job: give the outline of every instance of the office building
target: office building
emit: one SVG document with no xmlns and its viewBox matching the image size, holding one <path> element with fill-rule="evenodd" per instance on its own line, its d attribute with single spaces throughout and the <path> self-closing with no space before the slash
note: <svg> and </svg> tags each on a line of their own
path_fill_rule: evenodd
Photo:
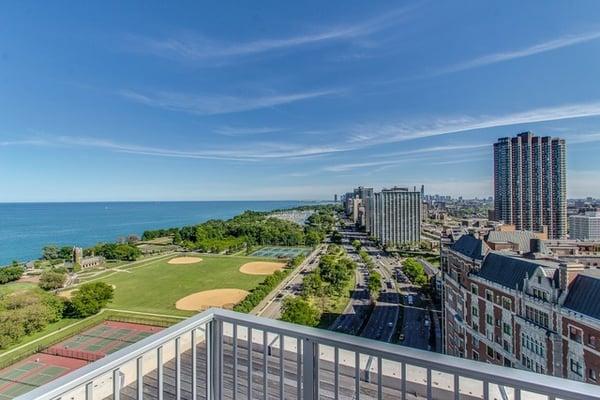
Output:
<svg viewBox="0 0 600 400">
<path fill-rule="evenodd" d="M 496 220 L 515 225 L 517 230 L 542 231 L 547 228 L 549 238 L 560 239 L 567 237 L 566 166 L 566 147 L 564 139 L 534 136 L 531 132 L 524 132 L 512 138 L 500 138 L 494 145 L 494 216 Z"/>
<path fill-rule="evenodd" d="M 582 215 L 573 215 L 569 217 L 569 235 L 571 239 L 584 240 L 600 240 L 600 212 L 594 211 L 589 211 Z"/>
</svg>

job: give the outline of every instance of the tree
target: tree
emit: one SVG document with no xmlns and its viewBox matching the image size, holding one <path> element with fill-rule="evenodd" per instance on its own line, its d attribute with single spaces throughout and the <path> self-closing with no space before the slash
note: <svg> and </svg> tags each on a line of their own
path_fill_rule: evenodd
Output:
<svg viewBox="0 0 600 400">
<path fill-rule="evenodd" d="M 361 242 L 357 239 L 356 239 L 352 241 L 352 246 L 358 251 L 360 250 L 362 246 Z"/>
<path fill-rule="evenodd" d="M 369 278 L 367 284 L 367 288 L 369 291 L 370 295 L 372 299 L 376 299 L 381 289 L 382 282 L 380 273 L 374 271 L 370 273 Z"/>
<path fill-rule="evenodd" d="M 74 317 L 87 317 L 96 314 L 112 300 L 114 290 L 111 286 L 103 282 L 94 282 L 81 285 L 78 290 L 72 298 L 70 304 L 70 311 Z"/>
<path fill-rule="evenodd" d="M 323 282 L 320 275 L 317 273 L 312 273 L 305 276 L 303 281 L 302 288 L 302 294 L 307 297 L 312 296 L 323 296 Z"/>
<path fill-rule="evenodd" d="M 0 268 L 0 284 L 6 283 L 20 279 L 24 272 L 24 268 L 20 266 L 10 266 L 8 267 Z"/>
<path fill-rule="evenodd" d="M 39 287 L 45 290 L 55 290 L 63 287 L 66 281 L 67 276 L 66 273 L 49 270 L 43 272 L 40 276 L 39 284 L 38 282 Z"/>
<path fill-rule="evenodd" d="M 73 251 L 72 247 L 66 246 L 64 246 L 59 249 L 57 258 L 65 260 L 71 260 L 73 257 Z"/>
<path fill-rule="evenodd" d="M 312 303 L 299 297 L 288 297 L 283 300 L 281 320 L 298 324 L 309 326 L 314 326 L 318 325 L 320 318 L 320 311 Z"/>
<path fill-rule="evenodd" d="M 331 236 L 331 240 L 332 242 L 337 244 L 341 244 L 342 242 L 343 237 L 340 232 L 336 231 L 334 231 Z"/>
<path fill-rule="evenodd" d="M 42 248 L 42 255 L 43 259 L 48 260 L 54 260 L 59 258 L 59 250 L 57 246 L 53 245 L 48 245 Z"/>
</svg>

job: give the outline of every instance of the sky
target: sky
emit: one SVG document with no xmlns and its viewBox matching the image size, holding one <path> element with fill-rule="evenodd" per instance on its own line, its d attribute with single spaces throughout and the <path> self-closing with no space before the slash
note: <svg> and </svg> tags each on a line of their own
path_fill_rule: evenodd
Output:
<svg viewBox="0 0 600 400">
<path fill-rule="evenodd" d="M 491 196 L 493 187 L 492 145 L 496 139 L 529 130 L 538 135 L 558 136 L 567 139 L 568 197 L 600 196 L 600 1 L 531 1 L 379 2 L 375 1 L 253 2 L 108 2 L 5 2 L 0 17 L 0 202 L 43 201 L 329 199 L 360 185 L 374 187 L 425 185 L 425 192 L 467 197 Z"/>
</svg>

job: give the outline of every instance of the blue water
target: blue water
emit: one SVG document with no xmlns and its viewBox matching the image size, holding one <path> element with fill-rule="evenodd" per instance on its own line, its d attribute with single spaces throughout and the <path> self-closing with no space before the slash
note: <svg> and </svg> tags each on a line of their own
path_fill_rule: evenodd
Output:
<svg viewBox="0 0 600 400">
<path fill-rule="evenodd" d="M 142 235 L 144 230 L 174 227 L 196 224 L 211 219 L 225 219 L 230 218 L 246 210 L 264 211 L 301 205 L 307 202 L 291 201 L 209 201 L 205 202 L 134 202 L 82 203 L 0 203 L 0 265 L 7 264 L 13 260 L 26 261 L 40 257 L 42 247 L 49 244 L 64 245 L 90 246 L 102 241 L 107 242 L 132 234 Z"/>
</svg>

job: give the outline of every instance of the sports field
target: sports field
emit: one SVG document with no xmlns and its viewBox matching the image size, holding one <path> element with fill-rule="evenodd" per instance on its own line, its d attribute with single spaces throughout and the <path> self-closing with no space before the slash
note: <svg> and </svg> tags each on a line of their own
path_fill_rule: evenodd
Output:
<svg viewBox="0 0 600 400">
<path fill-rule="evenodd" d="M 106 321 L 101 324 L 84 331 L 77 335 L 29 357 L 11 366 L 0 371 L 0 400 L 8 400 L 25 393 L 36 387 L 40 386 L 102 357 L 138 341 L 162 329 L 152 326 L 110 321 Z"/>
<path fill-rule="evenodd" d="M 259 257 L 280 258 L 293 258 L 299 255 L 307 256 L 310 252 L 310 248 L 302 247 L 288 247 L 272 246 L 268 246 L 260 249 L 252 253 L 251 256 Z"/>
<path fill-rule="evenodd" d="M 239 269 L 246 263 L 261 260 L 256 258 L 229 256 L 215 256 L 202 254 L 201 258 L 192 263 L 173 263 L 172 259 L 182 259 L 177 256 L 141 264 L 97 279 L 115 286 L 114 298 L 109 307 L 115 309 L 121 309 L 149 313 L 170 314 L 186 316 L 192 315 L 194 311 L 179 310 L 176 306 L 177 301 L 192 294 L 208 290 L 221 289 L 239 289 L 250 291 L 265 279 L 264 275 L 253 275 L 242 273 Z M 190 259 L 191 255 L 187 254 L 185 258 Z"/>
</svg>

